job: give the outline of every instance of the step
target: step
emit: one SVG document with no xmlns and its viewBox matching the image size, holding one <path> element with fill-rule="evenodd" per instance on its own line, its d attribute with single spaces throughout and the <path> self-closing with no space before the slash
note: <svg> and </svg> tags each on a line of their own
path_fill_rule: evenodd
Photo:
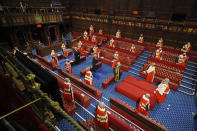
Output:
<svg viewBox="0 0 197 131">
<path fill-rule="evenodd" d="M 196 79 L 197 77 L 197 75 L 191 74 L 185 72 L 183 75 L 183 76 L 188 77 L 194 79 Z"/>
<path fill-rule="evenodd" d="M 181 82 L 180 86 L 182 86 L 184 88 L 195 91 L 195 86 L 182 82 Z"/>
<path fill-rule="evenodd" d="M 140 71 L 143 66 L 139 66 L 141 67 L 134 65 L 130 66 L 131 69 L 135 68 L 133 69 L 136 70 Z"/>
<path fill-rule="evenodd" d="M 195 91 L 189 90 L 180 86 L 178 89 L 178 91 L 183 93 L 187 95 L 194 95 L 196 93 L 194 92 Z"/>
<path fill-rule="evenodd" d="M 183 77 L 181 81 L 188 84 L 193 85 L 195 85 L 195 81 L 184 78 Z"/>
</svg>

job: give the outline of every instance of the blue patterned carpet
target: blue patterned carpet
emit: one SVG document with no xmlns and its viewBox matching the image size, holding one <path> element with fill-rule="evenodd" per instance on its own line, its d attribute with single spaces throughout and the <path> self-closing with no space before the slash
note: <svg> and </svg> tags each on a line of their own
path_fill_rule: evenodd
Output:
<svg viewBox="0 0 197 131">
<path fill-rule="evenodd" d="M 171 90 L 169 94 L 167 95 L 166 100 L 163 104 L 156 104 L 154 109 L 153 110 L 149 112 L 149 116 L 154 119 L 166 126 L 170 131 L 190 131 L 194 130 L 194 121 L 193 117 L 197 112 L 197 104 L 195 103 L 197 99 L 196 95 L 192 96 L 187 95 L 182 93 L 178 91 Z M 102 89 L 102 81 L 106 79 L 108 77 L 113 74 L 113 71 L 110 65 L 102 64 L 102 67 L 98 69 L 96 73 L 93 74 L 94 86 L 100 90 L 103 91 L 103 95 L 104 96 L 99 100 L 105 102 L 105 104 L 109 106 L 109 98 L 111 97 L 115 97 L 136 108 L 136 102 L 126 97 L 115 91 L 115 87 L 125 78 L 129 75 L 133 76 L 142 80 L 145 80 L 138 76 L 139 74 L 139 70 L 144 66 L 142 65 L 146 63 L 147 59 L 151 54 L 151 53 L 147 51 L 143 51 L 145 52 L 136 60 L 135 64 L 131 66 L 133 69 L 130 70 L 130 72 L 126 72 L 124 71 L 122 76 L 121 77 L 120 81 L 111 85 L 106 89 Z M 84 80 L 84 78 L 80 77 L 80 70 L 81 70 L 91 65 L 92 61 L 92 57 L 91 55 L 86 58 L 86 61 L 85 61 L 78 65 L 72 67 L 73 73 L 75 75 Z M 75 120 L 81 119 L 85 119 L 86 120 L 90 117 L 92 117 L 87 111 L 79 106 L 77 106 L 77 113 L 72 116 Z M 68 130 L 75 130 L 69 124 L 66 120 L 61 120 L 59 123 L 58 127 L 63 131 Z M 87 110 L 93 114 L 95 113 L 95 106 L 99 103 L 92 99 L 92 103 L 87 107 Z M 195 72 L 189 71 L 187 69 L 190 69 L 189 65 L 185 71 L 184 77 L 185 76 L 195 78 L 197 74 Z M 65 68 L 64 66 L 65 60 L 64 58 L 63 60 L 59 61 L 60 65 L 59 67 L 64 70 Z M 181 84 L 187 86 L 194 89 L 193 85 L 182 82 Z M 183 80 L 191 83 L 195 83 L 194 81 L 187 79 L 183 78 Z M 192 66 L 197 67 L 197 63 L 189 63 L 187 64 Z M 73 60 L 73 56 L 69 56 L 70 61 L 72 58 Z M 193 75 L 186 74 L 186 72 L 193 74 Z M 44 58 L 50 59 L 50 57 L 48 56 Z M 181 90 L 185 90 L 185 87 L 184 89 L 180 87 Z M 129 73 L 132 72 L 136 73 L 137 74 Z M 108 100 L 104 99 L 103 97 L 104 97 L 108 99 Z M 193 69 L 196 70 L 196 68 Z"/>
</svg>

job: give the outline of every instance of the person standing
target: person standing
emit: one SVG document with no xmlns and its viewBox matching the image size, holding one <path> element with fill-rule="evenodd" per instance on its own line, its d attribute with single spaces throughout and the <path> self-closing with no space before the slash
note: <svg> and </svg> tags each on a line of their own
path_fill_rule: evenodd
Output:
<svg viewBox="0 0 197 131">
<path fill-rule="evenodd" d="M 92 58 L 93 56 L 92 63 L 92 67 L 93 67 L 92 71 L 95 72 L 96 72 L 97 68 L 97 66 L 99 55 L 99 48 L 96 46 L 98 45 L 94 46 L 93 50 L 93 54 Z"/>
<path fill-rule="evenodd" d="M 158 85 L 158 87 L 154 93 L 156 94 L 157 102 L 161 104 L 165 101 L 166 93 L 167 95 L 170 91 L 169 84 L 169 80 L 170 79 L 166 78 Z"/>
<path fill-rule="evenodd" d="M 114 81 L 117 82 L 120 80 L 120 62 L 118 62 L 116 67 L 115 68 L 115 72 Z"/>
<path fill-rule="evenodd" d="M 80 63 L 80 54 L 76 46 L 74 52 L 75 59 L 75 63 L 78 64 Z"/>
<path fill-rule="evenodd" d="M 146 77 L 146 82 L 151 83 L 153 82 L 155 74 L 155 63 L 151 63 L 151 64 L 147 70 L 145 71 L 142 72 L 148 75 Z"/>
<path fill-rule="evenodd" d="M 96 107 L 95 118 L 96 123 L 101 126 L 105 128 L 106 130 L 107 131 L 109 130 L 109 124 L 107 111 L 106 111 L 104 102 L 100 102 Z"/>
<path fill-rule="evenodd" d="M 89 33 L 90 39 L 91 39 L 94 33 L 94 29 L 93 25 L 90 25 L 89 29 Z"/>
<path fill-rule="evenodd" d="M 63 96 L 64 100 L 66 100 L 68 102 L 72 102 L 74 105 L 75 102 L 73 92 L 71 85 L 70 80 L 69 78 L 66 78 L 64 83 L 63 90 Z"/>
</svg>

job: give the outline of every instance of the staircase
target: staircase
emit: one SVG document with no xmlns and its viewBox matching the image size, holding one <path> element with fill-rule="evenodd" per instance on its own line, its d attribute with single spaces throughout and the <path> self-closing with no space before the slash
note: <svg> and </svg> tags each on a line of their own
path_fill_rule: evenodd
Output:
<svg viewBox="0 0 197 131">
<path fill-rule="evenodd" d="M 187 65 L 184 72 L 183 77 L 181 81 L 180 87 L 179 87 L 178 91 L 179 91 L 185 94 L 190 95 L 194 95 L 195 93 L 195 88 L 197 80 L 196 77 L 197 79 L 197 62 L 192 61 L 188 61 Z"/>
<path fill-rule="evenodd" d="M 135 63 L 131 66 L 129 71 L 128 72 L 133 74 L 137 76 L 139 76 L 140 72 L 143 67 L 145 63 L 147 63 L 148 58 L 152 55 L 152 52 L 148 51 L 144 51 L 139 57 L 140 58 L 136 59 Z"/>
</svg>

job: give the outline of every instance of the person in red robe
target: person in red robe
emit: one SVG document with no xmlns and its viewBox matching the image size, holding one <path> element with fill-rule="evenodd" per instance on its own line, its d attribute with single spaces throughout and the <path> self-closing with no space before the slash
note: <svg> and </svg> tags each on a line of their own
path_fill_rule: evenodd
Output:
<svg viewBox="0 0 197 131">
<path fill-rule="evenodd" d="M 118 29 L 116 33 L 116 38 L 121 38 L 121 33 L 119 29 Z"/>
<path fill-rule="evenodd" d="M 155 74 L 155 63 L 151 63 L 151 64 L 147 70 L 145 71 L 142 72 L 148 75 L 146 77 L 146 82 L 151 83 L 153 82 Z"/>
<path fill-rule="evenodd" d="M 141 34 L 138 40 L 139 43 L 144 43 L 144 41 L 143 34 Z"/>
<path fill-rule="evenodd" d="M 144 94 L 140 99 L 140 101 L 138 105 L 138 109 L 137 110 L 141 113 L 147 116 L 148 114 L 148 112 L 150 108 L 150 101 L 149 97 L 150 99 L 150 94 L 146 93 L 148 94 Z"/>
<path fill-rule="evenodd" d="M 136 53 L 136 48 L 134 44 L 133 43 L 130 49 L 130 50 L 132 53 Z"/>
<path fill-rule="evenodd" d="M 75 102 L 73 92 L 71 85 L 70 80 L 69 78 L 66 78 L 64 83 L 63 90 L 63 96 L 64 100 L 66 100 L 68 102 L 72 102 L 74 105 Z"/>
<path fill-rule="evenodd" d="M 85 80 L 86 84 L 93 86 L 93 76 L 91 70 L 90 72 L 90 68 L 88 68 L 86 69 Z"/>
<path fill-rule="evenodd" d="M 103 35 L 103 30 L 101 29 L 99 29 L 99 34 L 102 35 Z"/>
<path fill-rule="evenodd" d="M 106 111 L 104 102 L 100 102 L 96 107 L 95 118 L 96 123 L 101 126 L 105 128 L 106 130 L 107 131 L 109 130 L 109 123 L 107 111 Z"/>
<path fill-rule="evenodd" d="M 115 43 L 113 38 L 111 38 L 111 40 L 109 42 L 109 47 L 115 48 Z"/>
<path fill-rule="evenodd" d="M 155 56 L 156 59 L 161 60 L 162 60 L 163 56 L 163 53 L 162 48 L 158 48 L 155 52 L 154 56 Z"/>
<path fill-rule="evenodd" d="M 78 43 L 78 50 L 81 56 L 83 53 L 82 42 L 80 40 Z"/>
<path fill-rule="evenodd" d="M 158 87 L 154 93 L 156 94 L 157 102 L 161 104 L 165 101 L 166 93 L 167 95 L 170 91 L 169 84 L 169 80 L 170 79 L 166 78 L 158 85 Z"/>
<path fill-rule="evenodd" d="M 176 64 L 180 65 L 184 67 L 186 67 L 186 65 L 188 58 L 186 54 L 187 53 L 182 53 L 184 54 L 179 55 L 177 59 L 178 59 Z"/>
<path fill-rule="evenodd" d="M 161 37 L 160 40 L 157 42 L 156 47 L 157 48 L 162 48 L 163 50 L 163 39 Z"/>
<path fill-rule="evenodd" d="M 96 35 L 93 35 L 92 38 L 92 43 L 93 41 L 96 46 L 97 44 L 97 40 Z"/>
<path fill-rule="evenodd" d="M 54 50 L 51 51 L 51 56 L 52 64 L 56 66 L 58 66 L 58 59 L 57 55 L 56 55 Z"/>
<path fill-rule="evenodd" d="M 65 45 L 63 41 L 62 43 L 62 47 L 61 45 L 63 55 L 66 59 L 68 57 L 68 53 Z"/>
<path fill-rule="evenodd" d="M 85 41 L 89 41 L 89 37 L 87 32 L 86 30 L 83 34 L 83 38 Z"/>
<path fill-rule="evenodd" d="M 66 59 L 65 68 L 66 72 L 70 73 L 71 75 L 72 73 L 72 69 L 69 59 Z"/>
<path fill-rule="evenodd" d="M 184 44 L 181 50 L 182 51 L 188 53 L 189 53 L 192 47 L 189 41 L 187 44 L 186 42 L 185 46 Z"/>
<path fill-rule="evenodd" d="M 91 39 L 94 33 L 94 28 L 92 24 L 89 28 L 89 33 L 90 39 Z"/>
</svg>

